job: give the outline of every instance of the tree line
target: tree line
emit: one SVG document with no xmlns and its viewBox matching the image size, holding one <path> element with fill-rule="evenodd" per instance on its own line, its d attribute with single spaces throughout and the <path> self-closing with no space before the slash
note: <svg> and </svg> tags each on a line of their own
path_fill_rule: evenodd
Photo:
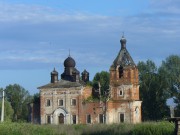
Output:
<svg viewBox="0 0 180 135">
<path fill-rule="evenodd" d="M 138 62 L 137 67 L 139 71 L 140 98 L 143 102 L 142 103 L 142 117 L 143 121 L 156 121 L 161 120 L 170 116 L 170 110 L 167 104 L 167 99 L 172 98 L 177 105 L 175 111 L 175 116 L 180 116 L 180 56 L 176 55 L 172 55 L 163 60 L 160 66 L 157 66 L 152 60 L 148 60 L 144 62 L 142 61 Z M 9 85 L 4 89 L 5 93 L 5 120 L 20 121 L 27 121 L 28 117 L 28 108 L 27 104 L 33 102 L 39 102 L 39 95 L 38 93 L 34 95 L 30 95 L 28 91 L 18 84 L 12 84 L 14 85 Z M 99 89 L 98 81 L 101 85 L 101 89 L 100 89 L 102 97 L 105 99 L 109 90 L 109 72 L 103 71 L 95 74 L 95 75 L 92 81 L 87 84 L 91 85 L 95 89 Z M 2 94 L 2 88 L 0 88 L 0 94 Z M 1 101 L 0 103 L 0 110 L 1 108 Z"/>
</svg>

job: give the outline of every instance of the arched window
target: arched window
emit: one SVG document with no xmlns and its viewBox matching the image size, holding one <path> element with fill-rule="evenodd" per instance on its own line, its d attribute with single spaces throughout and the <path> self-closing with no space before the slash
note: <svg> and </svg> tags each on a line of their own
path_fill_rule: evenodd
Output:
<svg viewBox="0 0 180 135">
<path fill-rule="evenodd" d="M 120 90 L 119 93 L 120 96 L 123 96 L 123 90 Z"/>
<path fill-rule="evenodd" d="M 122 78 L 123 76 L 123 67 L 121 65 L 119 68 L 119 78 Z"/>
</svg>

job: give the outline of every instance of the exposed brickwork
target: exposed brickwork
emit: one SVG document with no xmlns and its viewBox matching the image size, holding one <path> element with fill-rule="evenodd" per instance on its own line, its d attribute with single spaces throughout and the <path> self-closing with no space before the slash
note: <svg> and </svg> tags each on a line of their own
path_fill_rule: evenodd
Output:
<svg viewBox="0 0 180 135">
<path fill-rule="evenodd" d="M 111 115 L 119 113 L 124 113 L 125 115 L 125 120 L 126 122 L 135 123 L 141 122 L 141 101 L 139 101 L 139 87 L 138 82 L 139 84 L 138 75 L 138 70 L 136 66 L 128 66 L 124 68 L 123 74 L 121 78 L 119 76 L 119 72 L 118 67 L 115 69 L 110 68 L 110 79 L 111 93 L 111 97 L 112 101 L 108 103 L 108 111 L 110 116 L 109 117 L 109 122 L 113 122 L 117 123 L 119 119 L 118 117 L 120 117 L 118 115 L 114 116 L 111 116 Z"/>
<path fill-rule="evenodd" d="M 86 99 L 92 95 L 92 87 L 88 86 L 86 87 L 85 87 L 82 93 L 83 98 Z"/>
</svg>

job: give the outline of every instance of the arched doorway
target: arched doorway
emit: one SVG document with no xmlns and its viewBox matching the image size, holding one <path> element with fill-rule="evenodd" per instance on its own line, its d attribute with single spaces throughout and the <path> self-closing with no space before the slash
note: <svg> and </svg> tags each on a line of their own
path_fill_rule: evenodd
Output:
<svg viewBox="0 0 180 135">
<path fill-rule="evenodd" d="M 64 124 L 64 116 L 61 112 L 60 115 L 58 117 L 58 123 L 60 124 Z"/>
<path fill-rule="evenodd" d="M 139 111 L 140 113 L 139 107 L 136 107 L 135 110 L 135 123 L 139 123 L 140 121 L 140 116 Z"/>
<path fill-rule="evenodd" d="M 54 111 L 53 116 L 53 122 L 52 123 L 57 125 L 60 124 L 68 124 L 69 116 L 66 110 L 65 109 L 60 107 L 61 108 L 58 108 Z"/>
</svg>

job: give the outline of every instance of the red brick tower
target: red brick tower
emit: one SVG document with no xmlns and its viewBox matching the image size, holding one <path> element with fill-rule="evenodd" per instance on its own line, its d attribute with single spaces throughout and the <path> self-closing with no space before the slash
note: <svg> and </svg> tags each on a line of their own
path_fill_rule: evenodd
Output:
<svg viewBox="0 0 180 135">
<path fill-rule="evenodd" d="M 109 110 L 114 107 L 115 110 L 118 110 L 119 116 L 119 121 L 124 122 L 136 123 L 141 121 L 141 101 L 139 101 L 139 86 L 138 71 L 137 67 L 134 62 L 127 49 L 126 48 L 126 40 L 123 35 L 120 41 L 121 45 L 121 48 L 116 58 L 110 68 L 110 87 L 111 101 L 111 105 L 109 106 Z"/>
</svg>

